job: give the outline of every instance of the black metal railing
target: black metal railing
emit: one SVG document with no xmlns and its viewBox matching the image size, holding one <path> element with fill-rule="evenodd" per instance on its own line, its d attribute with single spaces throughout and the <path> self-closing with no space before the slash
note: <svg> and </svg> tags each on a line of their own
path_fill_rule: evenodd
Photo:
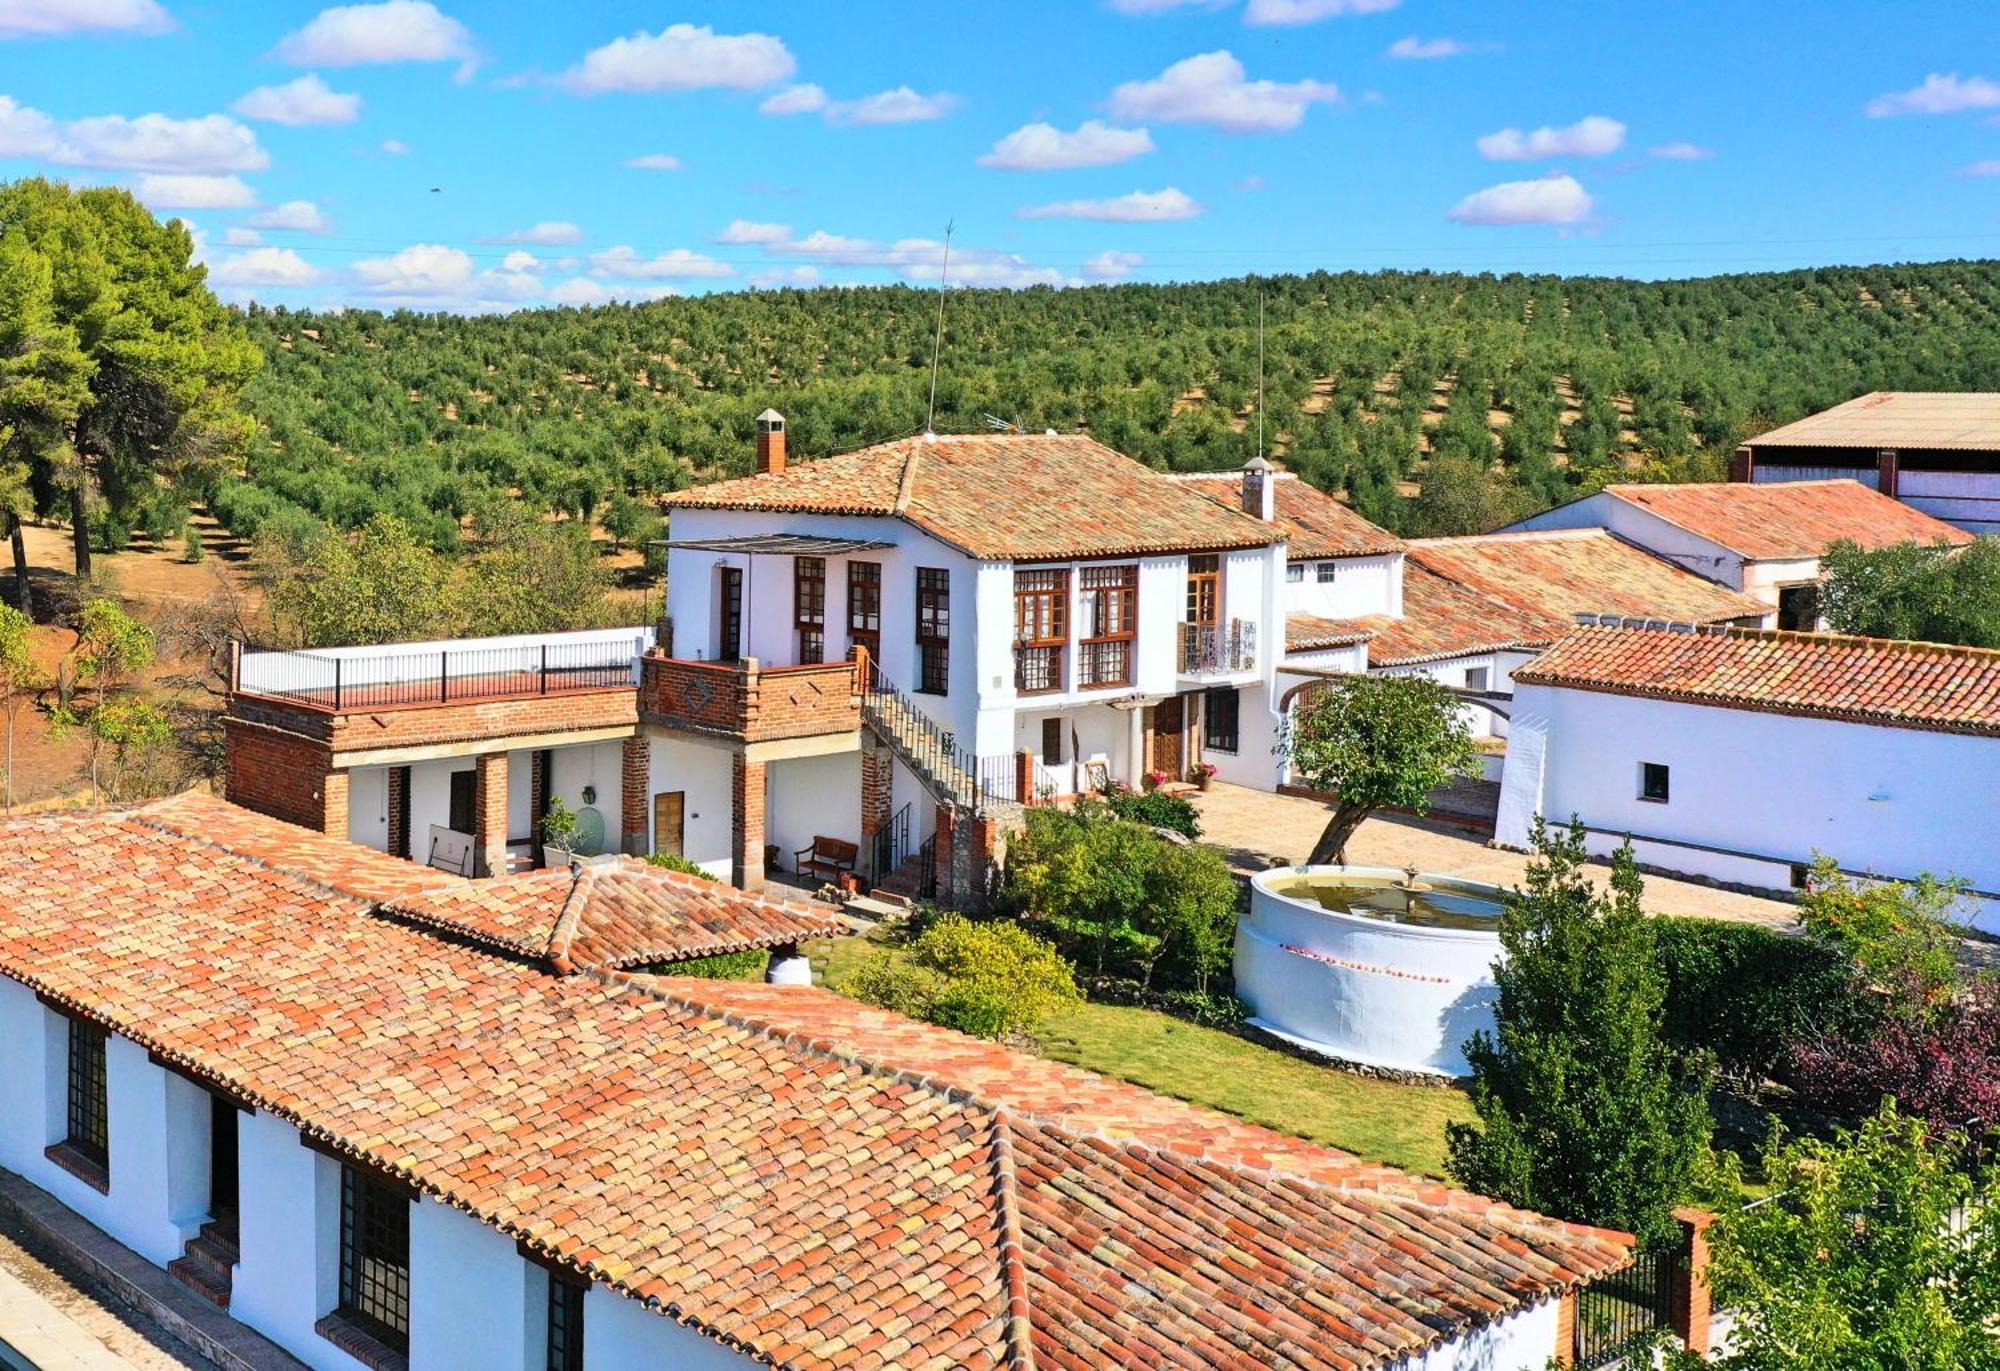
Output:
<svg viewBox="0 0 2000 1371">
<path fill-rule="evenodd" d="M 898 870 L 909 855 L 911 816 L 911 804 L 905 803 L 875 836 L 873 879 L 879 883 Z"/>
<path fill-rule="evenodd" d="M 923 900 L 936 900 L 938 890 L 936 846 L 936 836 L 934 832 L 922 841 L 918 849 L 919 862 L 917 896 Z"/>
<path fill-rule="evenodd" d="M 639 650 L 631 640 L 585 642 L 549 642 L 498 647 L 336 656 L 299 651 L 259 652 L 245 656 L 239 689 L 246 693 L 291 700 L 336 711 L 633 686 Z"/>
<path fill-rule="evenodd" d="M 984 800 L 977 760 L 957 743 L 954 733 L 935 722 L 888 679 L 871 657 L 863 694 L 863 719 L 903 754 L 903 758 L 942 802 L 979 808 Z"/>
<path fill-rule="evenodd" d="M 1578 1293 L 1575 1327 L 1575 1366 L 1584 1371 L 1613 1366 L 1673 1325 L 1674 1306 L 1679 1289 L 1686 1283 L 1686 1251 L 1669 1248 L 1662 1250 L 1639 1250 L 1632 1265 L 1586 1285 Z"/>
<path fill-rule="evenodd" d="M 1236 619 L 1224 624 L 1210 624 L 1187 622 L 1181 624 L 1179 671 L 1185 675 L 1222 674 L 1255 670 L 1256 648 L 1256 626 L 1254 622 Z"/>
</svg>

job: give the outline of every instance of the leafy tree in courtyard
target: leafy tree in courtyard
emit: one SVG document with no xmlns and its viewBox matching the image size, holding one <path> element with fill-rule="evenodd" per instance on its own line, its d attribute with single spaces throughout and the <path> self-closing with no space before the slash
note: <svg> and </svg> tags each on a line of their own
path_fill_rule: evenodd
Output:
<svg viewBox="0 0 2000 1371">
<path fill-rule="evenodd" d="M 16 720 L 21 703 L 30 694 L 48 684 L 48 675 L 33 656 L 30 633 L 31 623 L 27 614 L 10 606 L 0 606 L 0 709 L 4 710 L 6 721 L 4 804 L 10 811 L 14 802 L 13 774 Z"/>
<path fill-rule="evenodd" d="M 1774 1139 L 1763 1164 L 1774 1197 L 1722 1215 L 1709 1233 L 1712 1246 L 1711 1285 L 1717 1304 L 1733 1311 L 1732 1352 L 1709 1363 L 1682 1354 L 1674 1371 L 1717 1365 L 1727 1371 L 1992 1371 L 2000 1366 L 2000 1195 L 1990 1171 L 1976 1175 L 1965 1167 L 1954 1143 L 1891 1107 L 1832 1141 Z"/>
<path fill-rule="evenodd" d="M 1674 1055 L 1662 1039 L 1664 983 L 1657 965 L 1651 923 L 1641 907 L 1642 883 L 1627 847 L 1615 856 L 1609 894 L 1600 892 L 1587 875 L 1581 824 L 1557 831 L 1538 820 L 1526 883 L 1508 896 L 1498 932 L 1506 956 L 1496 966 L 1495 1033 L 1478 1032 L 1467 1045 L 1477 1122 L 1448 1126 L 1450 1167 L 1459 1181 L 1474 1190 L 1563 1218 L 1633 1231 L 1645 1242 L 1666 1242 L 1677 1233 L 1671 1209 L 1688 1194 L 1699 1164 L 1706 1158 L 1712 1125 L 1705 1096 L 1708 1064 Z"/>
<path fill-rule="evenodd" d="M 1424 812 L 1434 789 L 1474 771 L 1479 757 L 1459 702 L 1445 687 L 1427 678 L 1352 676 L 1317 684 L 1300 700 L 1289 722 L 1283 746 L 1294 775 L 1309 788 L 1338 795 L 1328 823 L 1307 860 L 1313 864 L 1345 862 L 1345 846 L 1353 832 L 1377 807 L 1394 806 Z"/>
<path fill-rule="evenodd" d="M 1990 648 L 2000 647 L 2000 538 L 1982 538 L 1963 548 L 1905 543 L 1868 551 L 1843 540 L 1823 557 L 1822 611 L 1834 631 L 1869 636 L 1920 640 Z"/>
</svg>

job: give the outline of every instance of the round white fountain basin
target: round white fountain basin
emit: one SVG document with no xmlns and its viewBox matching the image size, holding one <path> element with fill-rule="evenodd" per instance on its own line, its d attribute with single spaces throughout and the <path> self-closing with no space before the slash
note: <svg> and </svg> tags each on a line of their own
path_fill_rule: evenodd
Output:
<svg viewBox="0 0 2000 1371">
<path fill-rule="evenodd" d="M 1252 1009 L 1251 1024 L 1330 1058 L 1400 1072 L 1455 1077 L 1470 1074 L 1462 1047 L 1477 1029 L 1491 1031 L 1497 991 L 1491 969 L 1502 953 L 1497 928 L 1503 894 L 1497 886 L 1420 873 L 1413 892 L 1402 870 L 1358 865 L 1278 868 L 1252 878 L 1249 912 L 1238 925 L 1234 960 L 1236 992 Z M 1322 904 L 1322 890 L 1337 906 Z"/>
</svg>

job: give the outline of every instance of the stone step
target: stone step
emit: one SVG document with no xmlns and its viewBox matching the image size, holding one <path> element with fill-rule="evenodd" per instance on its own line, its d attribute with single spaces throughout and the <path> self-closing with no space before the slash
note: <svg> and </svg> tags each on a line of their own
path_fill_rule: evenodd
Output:
<svg viewBox="0 0 2000 1371">
<path fill-rule="evenodd" d="M 186 1255 L 167 1264 L 167 1271 L 186 1288 L 218 1308 L 226 1310 L 229 1306 L 231 1294 L 231 1282 L 216 1277 L 202 1264 Z"/>
</svg>

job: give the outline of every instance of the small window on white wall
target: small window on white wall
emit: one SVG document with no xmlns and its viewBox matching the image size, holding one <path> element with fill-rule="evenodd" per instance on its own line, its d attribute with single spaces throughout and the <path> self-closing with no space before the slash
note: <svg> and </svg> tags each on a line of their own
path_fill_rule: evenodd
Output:
<svg viewBox="0 0 2000 1371">
<path fill-rule="evenodd" d="M 1639 798 L 1644 801 L 1658 803 L 1668 803 L 1670 798 L 1670 768 L 1665 764 L 1642 762 L 1640 768 L 1641 773 Z"/>
<path fill-rule="evenodd" d="M 1486 667 L 1467 668 L 1465 680 L 1466 688 L 1476 691 L 1486 691 L 1489 687 L 1490 669 Z"/>
<path fill-rule="evenodd" d="M 1304 564 L 1293 562 L 1287 564 L 1286 573 L 1286 579 L 1288 583 L 1302 583 L 1304 579 Z"/>
<path fill-rule="evenodd" d="M 1315 565 L 1317 583 L 1326 584 L 1335 582 L 1337 578 L 1338 564 L 1332 561 L 1322 561 Z"/>
</svg>

